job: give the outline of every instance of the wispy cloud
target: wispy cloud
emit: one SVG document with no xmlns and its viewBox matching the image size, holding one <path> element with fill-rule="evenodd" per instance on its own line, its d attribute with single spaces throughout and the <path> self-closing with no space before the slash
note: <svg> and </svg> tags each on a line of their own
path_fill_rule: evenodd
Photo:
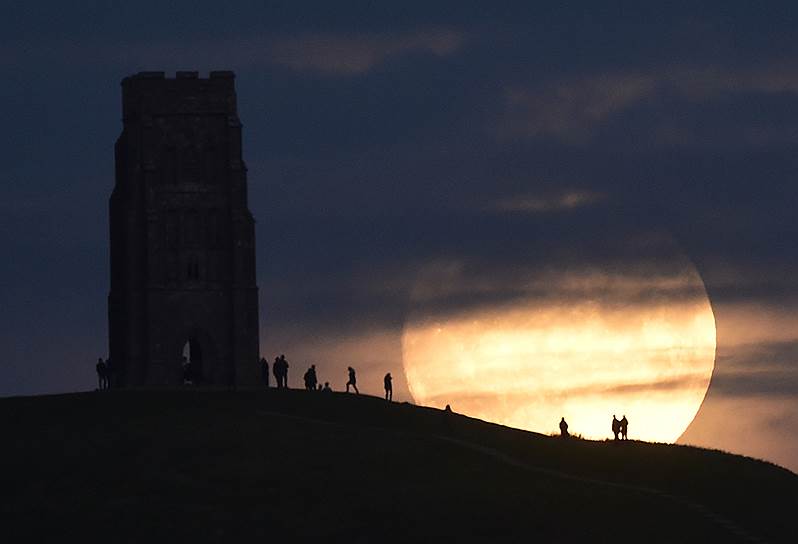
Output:
<svg viewBox="0 0 798 544">
<path fill-rule="evenodd" d="M 446 27 L 428 27 L 402 32 L 370 33 L 306 33 L 294 35 L 267 35 L 231 39 L 115 44 L 102 47 L 87 43 L 77 42 L 8 45 L 0 46 L 0 65 L 5 66 L 36 62 L 50 62 L 125 65 L 133 64 L 143 68 L 164 70 L 193 69 L 249 68 L 273 65 L 283 66 L 300 73 L 334 76 L 351 76 L 365 73 L 391 59 L 414 53 L 426 54 L 441 58 L 457 53 L 466 41 L 462 32 Z"/>
<path fill-rule="evenodd" d="M 352 35 L 310 34 L 276 40 L 269 45 L 269 57 L 272 62 L 283 65 L 300 72 L 313 72 L 322 74 L 351 75 L 363 73 L 384 62 L 389 59 L 416 52 L 427 53 L 440 57 L 445 57 L 454 53 L 462 46 L 464 39 L 461 34 L 450 29 L 438 28 L 399 34 L 374 34 Z"/>
<path fill-rule="evenodd" d="M 654 71 L 621 71 L 567 78 L 530 86 L 507 86 L 504 97 L 505 108 L 498 125 L 498 134 L 511 137 L 547 137 L 575 145 L 587 143 L 595 136 L 597 129 L 617 115 L 662 95 L 669 94 L 688 102 L 706 102 L 722 96 L 749 93 L 770 95 L 779 94 L 798 94 L 798 63 L 790 61 L 770 62 L 757 67 L 735 68 L 712 66 L 670 66 Z M 672 142 L 686 136 L 685 131 L 672 123 L 651 128 L 663 138 Z M 767 136 L 752 129 L 748 139 L 759 141 L 768 140 Z"/>
<path fill-rule="evenodd" d="M 606 197 L 602 194 L 586 190 L 574 189 L 551 195 L 521 195 L 501 199 L 489 205 L 488 209 L 494 211 L 501 211 L 535 213 L 544 213 L 564 211 L 568 211 L 593 205 L 599 202 Z"/>
<path fill-rule="evenodd" d="M 622 74 L 581 78 L 576 80 L 553 83 L 540 88 L 529 88 L 511 87 L 506 90 L 505 97 L 507 110 L 503 123 L 504 130 L 511 134 L 529 136 L 552 136 L 571 143 L 580 143 L 589 138 L 593 127 L 615 113 L 640 100 L 656 88 L 656 79 L 650 76 L 631 74 Z"/>
</svg>

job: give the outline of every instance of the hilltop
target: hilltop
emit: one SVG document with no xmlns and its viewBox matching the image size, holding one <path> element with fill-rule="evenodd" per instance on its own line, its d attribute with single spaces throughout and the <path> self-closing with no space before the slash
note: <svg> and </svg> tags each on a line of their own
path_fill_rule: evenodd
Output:
<svg viewBox="0 0 798 544">
<path fill-rule="evenodd" d="M 365 396 L 269 390 L 229 392 L 186 389 L 177 391 L 124 391 L 0 399 L 5 441 L 1 456 L 3 471 L 3 533 L 12 541 L 42 541 L 53 538 L 111 542 L 242 541 L 273 538 L 304 542 L 464 542 L 601 541 L 698 542 L 797 541 L 792 515 L 798 502 L 798 475 L 766 462 L 715 451 L 683 446 L 636 442 L 618 443 L 556 438 L 508 428 L 459 415 Z"/>
</svg>

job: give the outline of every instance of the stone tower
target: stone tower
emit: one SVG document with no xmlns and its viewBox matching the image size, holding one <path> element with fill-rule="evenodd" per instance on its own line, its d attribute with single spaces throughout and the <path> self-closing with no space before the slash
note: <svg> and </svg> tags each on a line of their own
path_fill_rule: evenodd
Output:
<svg viewBox="0 0 798 544">
<path fill-rule="evenodd" d="M 123 129 L 115 145 L 116 179 L 110 202 L 111 289 L 109 296 L 109 351 L 114 383 L 119 386 L 179 385 L 185 380 L 185 364 L 188 360 L 192 382 L 213 385 L 247 385 L 257 383 L 259 350 L 258 297 L 255 274 L 254 220 L 248 208 L 246 170 L 242 157 L 241 124 L 238 117 L 233 72 L 211 72 L 209 78 L 199 78 L 197 72 L 178 72 L 175 79 L 167 79 L 162 72 L 142 72 L 122 80 Z"/>
</svg>

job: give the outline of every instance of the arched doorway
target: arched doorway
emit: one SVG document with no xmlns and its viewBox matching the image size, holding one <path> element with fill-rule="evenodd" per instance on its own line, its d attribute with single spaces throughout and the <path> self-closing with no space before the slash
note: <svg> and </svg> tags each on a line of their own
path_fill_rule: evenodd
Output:
<svg viewBox="0 0 798 544">
<path fill-rule="evenodd" d="M 185 385 L 197 385 L 203 383 L 206 372 L 205 364 L 203 360 L 203 351 L 201 343 L 197 336 L 193 334 L 188 337 L 183 346 L 181 359 L 182 367 L 182 383 Z"/>
</svg>

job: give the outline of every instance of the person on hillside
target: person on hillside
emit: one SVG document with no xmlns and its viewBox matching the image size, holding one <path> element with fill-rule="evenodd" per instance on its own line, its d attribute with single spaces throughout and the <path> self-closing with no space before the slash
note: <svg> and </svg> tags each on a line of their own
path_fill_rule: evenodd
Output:
<svg viewBox="0 0 798 544">
<path fill-rule="evenodd" d="M 261 370 L 261 377 L 263 385 L 267 388 L 269 387 L 269 363 L 263 356 L 260 360 Z"/>
<path fill-rule="evenodd" d="M 392 377 L 390 372 L 385 375 L 384 380 L 385 395 L 385 399 L 392 402 Z"/>
<path fill-rule="evenodd" d="M 275 379 L 277 389 L 282 387 L 281 382 L 280 364 L 280 360 L 279 355 L 277 358 L 276 356 L 272 365 L 272 373 Z"/>
<path fill-rule="evenodd" d="M 306 390 L 311 391 L 315 391 L 317 383 L 317 378 L 315 369 L 315 365 L 311 365 L 311 366 L 306 372 L 304 376 L 304 381 Z"/>
<path fill-rule="evenodd" d="M 356 375 L 355 371 L 352 367 L 348 367 L 348 380 L 346 384 L 346 392 L 350 392 L 349 391 L 350 384 L 353 387 L 356 394 L 360 394 L 359 393 L 356 383 Z"/>
<path fill-rule="evenodd" d="M 322 392 L 327 393 L 331 393 L 332 391 L 331 386 L 330 388 L 329 382 L 325 382 L 323 389 L 322 387 Z"/>
<path fill-rule="evenodd" d="M 565 420 L 562 416 L 559 426 L 560 431 L 563 438 L 569 437 L 568 426 L 567 422 Z"/>
<path fill-rule="evenodd" d="M 614 414 L 613 416 L 612 426 L 612 430 L 614 434 L 614 440 L 619 440 L 620 425 L 621 423 Z"/>
<path fill-rule="evenodd" d="M 280 358 L 281 362 L 281 372 L 283 383 L 283 388 L 288 388 L 288 373 L 289 365 L 286 359 L 284 354 L 281 354 Z"/>
<path fill-rule="evenodd" d="M 628 421 L 625 415 L 623 415 L 623 416 L 619 423 L 619 429 L 621 434 L 622 440 L 627 440 L 628 436 L 627 434 L 628 432 Z"/>
<path fill-rule="evenodd" d="M 96 371 L 98 378 L 98 389 L 103 390 L 107 389 L 107 368 L 102 358 L 99 358 L 96 364 Z"/>
<path fill-rule="evenodd" d="M 112 387 L 113 379 L 115 371 L 115 367 L 112 364 L 112 360 L 109 358 L 105 358 L 105 385 L 106 389 L 110 389 Z"/>
</svg>

